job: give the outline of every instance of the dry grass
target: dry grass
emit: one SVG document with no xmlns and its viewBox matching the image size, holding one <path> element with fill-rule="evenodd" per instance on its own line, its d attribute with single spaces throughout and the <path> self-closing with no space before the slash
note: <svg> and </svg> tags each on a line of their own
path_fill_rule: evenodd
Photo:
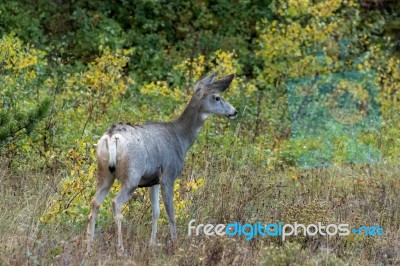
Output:
<svg viewBox="0 0 400 266">
<path fill-rule="evenodd" d="M 158 236 L 161 246 L 151 250 L 147 245 L 151 229 L 150 203 L 146 201 L 140 206 L 132 206 L 124 221 L 124 240 L 127 254 L 121 258 L 116 255 L 116 244 L 115 227 L 112 223 L 96 230 L 95 249 L 93 256 L 85 258 L 85 227 L 64 223 L 41 225 L 39 219 L 45 210 L 50 194 L 55 193 L 60 176 L 55 176 L 50 181 L 43 172 L 15 175 L 4 169 L 0 169 L 1 196 L 0 201 L 0 264 L 15 265 L 53 264 L 58 265 L 141 265 L 145 264 L 194 265 L 246 265 L 250 264 L 301 265 L 329 265 L 346 264 L 350 265 L 400 264 L 400 199 L 399 195 L 400 183 L 398 166 L 377 165 L 373 166 L 359 165 L 307 170 L 292 168 L 269 172 L 261 167 L 246 165 L 209 158 L 208 163 L 203 163 L 205 158 L 190 156 L 181 178 L 204 176 L 205 185 L 197 191 L 182 196 L 189 198 L 188 218 L 178 219 L 179 240 L 175 247 L 169 243 L 169 231 L 166 223 L 161 223 Z M 385 229 L 383 237 L 291 237 L 285 242 L 273 237 L 257 237 L 248 242 L 242 237 L 187 237 L 187 225 L 190 219 L 197 219 L 196 223 L 228 223 L 234 221 L 252 223 L 257 221 L 314 223 L 319 221 L 333 223 L 344 222 L 352 225 L 380 225 Z"/>
</svg>

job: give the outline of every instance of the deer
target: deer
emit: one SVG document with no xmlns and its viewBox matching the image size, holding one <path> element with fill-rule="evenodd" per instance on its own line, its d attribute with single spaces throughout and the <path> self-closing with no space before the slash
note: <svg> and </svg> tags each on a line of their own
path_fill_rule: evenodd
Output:
<svg viewBox="0 0 400 266">
<path fill-rule="evenodd" d="M 119 190 L 112 202 L 113 216 L 116 224 L 118 237 L 117 248 L 119 252 L 124 252 L 121 223 L 122 219 L 121 208 L 131 197 L 136 188 L 148 187 L 152 210 L 152 229 L 150 241 L 150 246 L 156 246 L 157 225 L 160 213 L 159 202 L 159 191 L 161 186 L 161 193 L 167 215 L 172 243 L 176 243 L 177 239 L 176 224 L 173 202 L 174 190 L 174 182 L 181 172 L 184 164 L 186 153 L 195 141 L 203 125 L 209 114 L 224 116 L 232 119 L 237 117 L 238 112 L 231 104 L 223 100 L 219 93 L 223 92 L 228 89 L 234 77 L 234 73 L 215 81 L 217 74 L 214 73 L 198 81 L 194 87 L 194 92 L 188 104 L 178 119 L 167 122 L 152 122 L 134 126 L 130 124 L 114 124 L 106 130 L 104 134 L 99 140 L 96 147 L 97 171 L 97 186 L 95 195 L 91 203 L 91 210 L 87 232 L 87 254 L 91 254 L 94 237 L 95 225 L 100 206 L 104 200 L 114 181 L 118 179 L 121 185 Z"/>
</svg>

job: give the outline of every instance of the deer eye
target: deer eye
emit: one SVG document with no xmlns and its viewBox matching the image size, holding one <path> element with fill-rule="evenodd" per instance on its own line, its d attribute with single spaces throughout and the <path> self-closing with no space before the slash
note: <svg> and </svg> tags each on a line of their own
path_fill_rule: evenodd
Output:
<svg viewBox="0 0 400 266">
<path fill-rule="evenodd" d="M 215 100 L 218 102 L 222 99 L 218 96 L 214 98 L 216 99 Z"/>
</svg>

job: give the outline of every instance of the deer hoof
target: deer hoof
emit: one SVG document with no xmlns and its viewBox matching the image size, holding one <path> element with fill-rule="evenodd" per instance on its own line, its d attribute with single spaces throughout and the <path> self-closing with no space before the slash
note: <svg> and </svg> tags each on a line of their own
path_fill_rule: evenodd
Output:
<svg viewBox="0 0 400 266">
<path fill-rule="evenodd" d="M 162 244 L 161 243 L 151 242 L 150 242 L 149 247 L 152 248 L 158 248 L 166 246 Z"/>
<path fill-rule="evenodd" d="M 124 249 L 123 245 L 122 247 L 118 247 L 117 252 L 117 256 L 119 257 L 123 257 L 127 255 L 125 250 Z"/>
</svg>

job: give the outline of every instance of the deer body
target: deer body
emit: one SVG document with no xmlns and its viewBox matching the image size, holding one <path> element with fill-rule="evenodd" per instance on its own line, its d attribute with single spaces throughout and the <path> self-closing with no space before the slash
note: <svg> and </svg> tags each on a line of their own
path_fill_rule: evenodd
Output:
<svg viewBox="0 0 400 266">
<path fill-rule="evenodd" d="M 182 170 L 186 153 L 195 140 L 208 114 L 212 113 L 232 118 L 236 116 L 237 112 L 229 103 L 224 102 L 217 93 L 227 89 L 233 78 L 233 74 L 214 82 L 215 74 L 198 82 L 195 88 L 195 93 L 182 115 L 177 120 L 169 122 L 149 123 L 137 126 L 122 124 L 112 125 L 100 139 L 97 144 L 96 155 L 98 164 L 97 185 L 97 190 L 92 203 L 92 211 L 90 215 L 88 229 L 88 252 L 90 252 L 94 236 L 95 223 L 100 205 L 104 200 L 112 184 L 116 178 L 121 182 L 121 188 L 117 195 L 112 201 L 114 216 L 118 232 L 118 246 L 120 250 L 124 251 L 121 228 L 121 207 L 131 196 L 136 187 L 148 187 L 152 204 L 153 214 L 152 234 L 149 244 L 156 245 L 157 222 L 159 217 L 159 190 L 161 185 L 162 196 L 168 217 L 171 236 L 174 242 L 177 238 L 176 233 L 173 202 L 173 188 L 174 182 Z"/>
<path fill-rule="evenodd" d="M 134 126 L 122 124 L 113 125 L 108 131 L 100 140 L 97 147 L 103 147 L 97 149 L 96 157 L 106 164 L 104 168 L 108 168 L 110 172 L 114 173 L 121 183 L 129 182 L 133 183 L 139 187 L 150 187 L 160 183 L 161 174 L 166 168 L 179 173 L 183 165 L 185 155 L 188 148 L 183 143 L 180 139 L 175 124 L 171 123 L 156 123 L 146 124 L 139 126 Z M 108 145 L 117 145 L 116 154 L 112 154 L 107 150 Z M 133 171 L 141 178 L 133 180 L 125 180 L 132 177 L 128 171 Z M 109 164 L 111 160 L 110 156 L 115 156 L 114 162 L 118 162 L 118 166 Z"/>
</svg>

